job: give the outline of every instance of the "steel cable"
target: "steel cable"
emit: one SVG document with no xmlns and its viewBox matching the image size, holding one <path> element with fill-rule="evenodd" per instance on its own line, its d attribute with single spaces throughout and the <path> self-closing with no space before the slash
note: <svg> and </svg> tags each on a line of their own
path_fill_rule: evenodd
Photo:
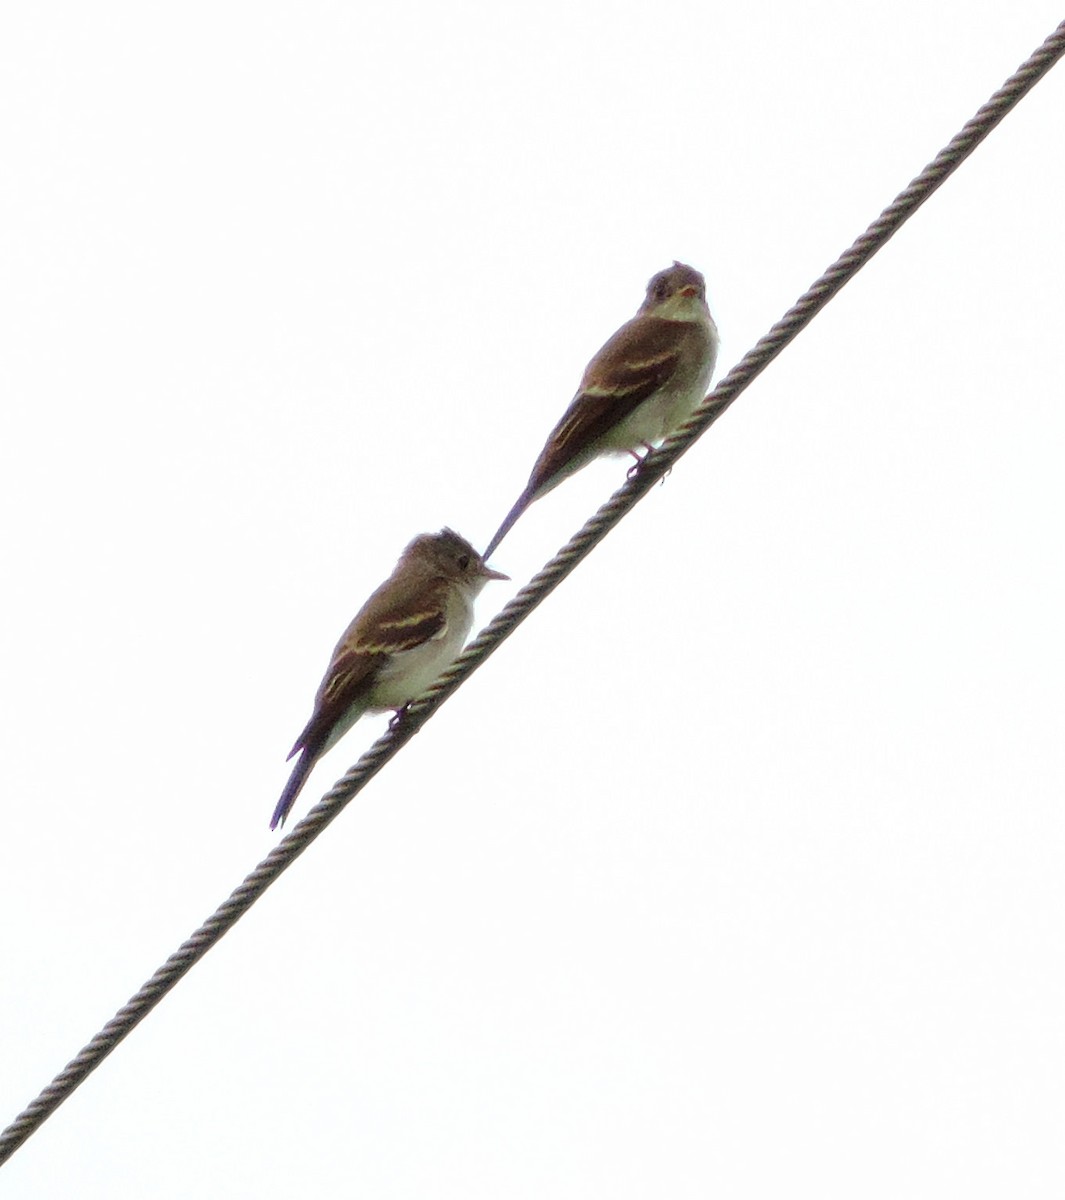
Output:
<svg viewBox="0 0 1065 1200">
<path fill-rule="evenodd" d="M 476 670 L 698 439 L 799 332 L 915 212 L 1065 52 L 1065 20 L 933 160 L 734 367 L 677 433 L 646 459 L 644 465 L 522 589 L 478 635 L 432 689 L 410 707 L 403 720 L 384 734 L 231 894 L 0 1135 L 0 1165 L 7 1160 L 155 1006 L 402 747 L 463 682 Z"/>
</svg>

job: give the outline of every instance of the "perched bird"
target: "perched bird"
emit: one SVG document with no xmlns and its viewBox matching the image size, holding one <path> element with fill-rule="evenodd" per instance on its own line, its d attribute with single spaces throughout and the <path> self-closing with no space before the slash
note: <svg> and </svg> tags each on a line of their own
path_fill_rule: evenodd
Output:
<svg viewBox="0 0 1065 1200">
<path fill-rule="evenodd" d="M 390 576 L 367 600 L 338 642 L 316 696 L 313 713 L 287 758 L 301 754 L 272 815 L 271 830 L 283 823 L 317 760 L 331 748 L 365 712 L 400 710 L 429 687 L 461 652 L 473 622 L 473 601 L 488 581 L 509 578 L 490 568 L 465 539 L 446 527 L 437 534 L 422 534 L 408 544 Z"/>
<path fill-rule="evenodd" d="M 574 399 L 550 435 L 535 464 L 526 487 L 489 543 L 484 556 L 490 556 L 526 508 L 596 457 L 606 454 L 630 454 L 640 463 L 639 447 L 649 450 L 687 420 L 707 392 L 718 349 L 718 331 L 706 305 L 704 277 L 692 267 L 675 261 L 673 266 L 655 275 L 649 282 L 645 299 L 636 316 L 621 327 L 590 361 Z"/>
</svg>

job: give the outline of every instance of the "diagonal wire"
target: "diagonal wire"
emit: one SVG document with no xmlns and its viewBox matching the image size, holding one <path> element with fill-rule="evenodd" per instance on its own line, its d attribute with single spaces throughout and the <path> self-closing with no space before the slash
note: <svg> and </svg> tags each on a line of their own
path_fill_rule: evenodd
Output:
<svg viewBox="0 0 1065 1200">
<path fill-rule="evenodd" d="M 934 159 L 739 362 L 703 402 L 693 415 L 539 572 L 480 633 L 429 692 L 411 705 L 404 720 L 384 734 L 190 937 L 0 1135 L 0 1164 L 4 1163 L 155 1006 L 408 741 L 460 685 L 475 671 L 699 438 L 762 371 L 952 173 L 1029 90 L 1065 55 L 1065 24 L 1064 20 Z"/>
</svg>

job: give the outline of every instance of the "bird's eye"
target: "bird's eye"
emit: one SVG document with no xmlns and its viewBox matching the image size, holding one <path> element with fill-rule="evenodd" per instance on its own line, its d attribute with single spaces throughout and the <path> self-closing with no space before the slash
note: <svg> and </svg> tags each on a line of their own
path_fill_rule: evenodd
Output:
<svg viewBox="0 0 1065 1200">
<path fill-rule="evenodd" d="M 470 556 L 462 553 L 457 560 L 457 564 L 462 571 L 466 571 L 468 569 L 470 562 Z"/>
<path fill-rule="evenodd" d="M 667 298 L 669 291 L 669 287 L 668 282 L 664 279 L 658 279 L 654 286 L 654 296 L 656 300 L 661 301 Z"/>
</svg>

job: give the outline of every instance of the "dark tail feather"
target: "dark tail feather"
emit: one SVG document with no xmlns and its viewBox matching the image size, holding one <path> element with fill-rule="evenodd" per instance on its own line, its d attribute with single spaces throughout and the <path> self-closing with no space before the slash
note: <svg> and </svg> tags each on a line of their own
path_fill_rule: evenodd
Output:
<svg viewBox="0 0 1065 1200">
<path fill-rule="evenodd" d="M 484 560 L 488 559 L 535 497 L 535 489 L 530 485 L 520 496 L 489 543 L 482 556 Z"/>
<path fill-rule="evenodd" d="M 274 811 L 269 828 L 274 831 L 279 825 L 283 826 L 289 812 L 299 795 L 310 773 L 321 754 L 321 750 L 307 746 L 302 748 L 301 756 L 295 765 Z"/>
</svg>

